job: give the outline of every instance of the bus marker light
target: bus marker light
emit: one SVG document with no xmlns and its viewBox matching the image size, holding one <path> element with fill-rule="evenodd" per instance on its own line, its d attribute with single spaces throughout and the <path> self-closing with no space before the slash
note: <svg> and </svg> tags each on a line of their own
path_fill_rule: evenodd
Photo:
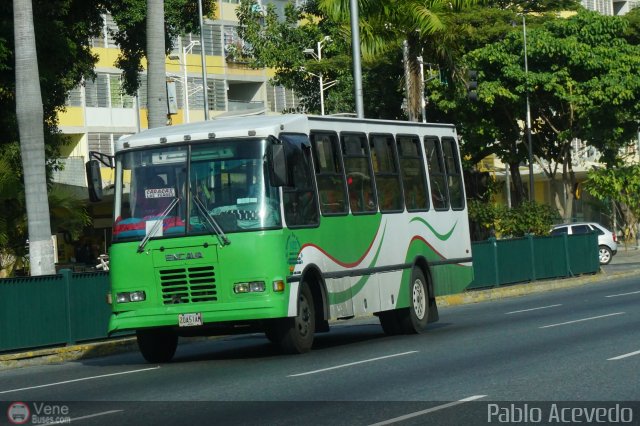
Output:
<svg viewBox="0 0 640 426">
<path fill-rule="evenodd" d="M 277 281 L 273 281 L 273 291 L 276 292 L 283 292 L 285 288 L 285 285 L 283 280 L 275 280 Z"/>
<path fill-rule="evenodd" d="M 112 297 L 112 294 L 111 293 L 107 293 L 106 296 L 106 302 L 109 306 L 110 305 L 113 303 Z"/>
</svg>

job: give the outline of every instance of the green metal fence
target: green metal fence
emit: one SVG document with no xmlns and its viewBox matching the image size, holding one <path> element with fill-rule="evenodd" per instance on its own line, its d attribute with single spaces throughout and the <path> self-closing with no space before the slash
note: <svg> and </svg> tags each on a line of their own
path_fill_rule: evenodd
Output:
<svg viewBox="0 0 640 426">
<path fill-rule="evenodd" d="M 107 329 L 110 312 L 110 306 L 105 302 L 109 286 L 109 276 L 106 272 L 90 273 L 73 273 L 69 270 L 62 270 L 59 274 L 50 276 L 13 278 L 0 280 L 0 352 L 20 349 L 73 343 L 107 337 Z"/>
<path fill-rule="evenodd" d="M 491 287 L 508 284 L 546 279 L 568 277 L 576 275 L 594 273 L 599 270 L 598 248 L 597 233 L 577 235 L 564 235 L 541 237 L 529 236 L 522 238 L 503 240 L 490 239 L 486 241 L 476 242 L 472 244 L 474 272 L 474 280 L 467 289 Z"/>
</svg>

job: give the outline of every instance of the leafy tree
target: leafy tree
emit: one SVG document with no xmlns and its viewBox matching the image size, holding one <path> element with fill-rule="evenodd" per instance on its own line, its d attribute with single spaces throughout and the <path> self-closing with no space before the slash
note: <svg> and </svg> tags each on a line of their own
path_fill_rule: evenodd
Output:
<svg viewBox="0 0 640 426">
<path fill-rule="evenodd" d="M 350 46 L 338 31 L 339 27 L 328 20 L 315 6 L 313 1 L 307 2 L 303 8 L 297 8 L 290 4 L 285 7 L 285 16 L 280 17 L 271 3 L 263 14 L 255 0 L 243 0 L 237 10 L 237 14 L 240 24 L 238 31 L 240 37 L 246 42 L 245 53 L 250 65 L 255 68 L 269 67 L 276 71 L 272 83 L 294 89 L 301 101 L 303 111 L 320 112 L 319 83 L 318 77 L 321 73 L 325 82 L 336 81 L 336 85 L 325 91 L 325 110 L 331 113 L 352 111 L 354 107 L 351 93 L 352 81 L 349 52 Z M 317 42 L 322 42 L 322 60 L 318 61 L 314 56 L 304 53 L 305 49 L 310 49 L 317 55 Z"/>
<path fill-rule="evenodd" d="M 527 40 L 529 73 L 524 73 L 522 31 L 515 31 L 506 35 L 504 39 L 468 53 L 464 58 L 466 66 L 479 70 L 478 102 L 469 105 L 464 87 L 457 86 L 453 97 L 434 83 L 432 99 L 439 107 L 456 116 L 458 121 L 463 123 L 461 130 L 464 140 L 464 151 L 476 160 L 493 153 L 510 166 L 516 189 L 516 204 L 525 198 L 518 166 L 527 156 L 526 144 L 522 144 L 526 94 L 529 93 L 532 117 L 534 155 L 546 174 L 554 181 L 560 173 L 562 177 L 562 185 L 554 185 L 556 204 L 566 220 L 570 218 L 575 182 L 572 142 L 578 139 L 601 151 L 604 163 L 613 164 L 619 148 L 629 142 L 635 135 L 639 118 L 640 78 L 633 70 L 640 66 L 640 47 L 627 43 L 622 36 L 627 25 L 624 19 L 584 11 L 570 18 L 548 20 L 537 28 L 528 29 Z"/>
<path fill-rule="evenodd" d="M 117 25 L 118 29 L 113 35 L 114 41 L 120 46 L 120 53 L 114 65 L 123 70 L 123 89 L 130 95 L 135 95 L 140 83 L 140 74 L 143 70 L 142 62 L 147 53 L 147 29 L 146 25 L 147 13 L 147 0 L 120 0 L 116 1 L 100 0 L 105 4 Z M 198 2 L 191 0 L 164 0 L 165 19 L 164 34 L 165 53 L 169 53 L 173 48 L 178 36 L 185 33 L 199 33 L 199 23 Z M 203 16 L 210 16 L 215 10 L 215 0 L 202 0 Z"/>
<path fill-rule="evenodd" d="M 635 240 L 637 236 L 637 231 L 638 221 L 640 217 L 640 183 L 640 165 L 636 164 L 627 164 L 625 165 L 620 165 L 614 168 L 596 168 L 589 170 L 586 188 L 593 197 L 602 202 L 609 202 L 613 201 L 619 205 L 624 217 L 624 225 L 623 232 L 626 240 Z"/>
<path fill-rule="evenodd" d="M 447 57 L 450 37 L 447 31 L 455 14 L 477 3 L 477 0 L 434 0 L 427 2 L 420 0 L 407 0 L 400 2 L 392 0 L 370 0 L 368 1 L 359 1 L 359 10 L 361 33 L 362 54 L 365 59 L 372 60 L 391 51 L 402 51 L 402 46 L 406 42 L 408 51 L 406 64 L 407 108 L 409 119 L 417 121 L 420 114 L 422 99 L 423 100 L 419 56 L 426 62 L 434 62 L 438 59 Z M 332 20 L 343 23 L 343 32 L 348 35 L 350 9 L 348 0 L 318 0 L 319 6 Z M 438 54 L 433 60 L 423 54 L 429 52 Z M 433 47 L 425 52 L 424 45 Z"/>
</svg>

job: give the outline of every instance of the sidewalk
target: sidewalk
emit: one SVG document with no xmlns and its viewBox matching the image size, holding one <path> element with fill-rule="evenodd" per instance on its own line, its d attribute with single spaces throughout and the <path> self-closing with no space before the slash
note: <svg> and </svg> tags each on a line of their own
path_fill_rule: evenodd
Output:
<svg viewBox="0 0 640 426">
<path fill-rule="evenodd" d="M 594 282 L 603 281 L 630 276 L 640 276 L 640 250 L 635 248 L 627 248 L 621 246 L 609 265 L 601 267 L 601 273 L 556 280 L 549 280 L 510 285 L 481 290 L 473 290 L 459 294 L 436 297 L 438 306 L 442 307 L 481 302 L 542 292 L 565 288 L 570 288 Z M 0 354 L 0 371 L 10 369 L 33 365 L 53 364 L 85 359 L 126 352 L 137 351 L 136 337 L 124 337 L 76 345 L 32 350 L 16 353 Z"/>
</svg>

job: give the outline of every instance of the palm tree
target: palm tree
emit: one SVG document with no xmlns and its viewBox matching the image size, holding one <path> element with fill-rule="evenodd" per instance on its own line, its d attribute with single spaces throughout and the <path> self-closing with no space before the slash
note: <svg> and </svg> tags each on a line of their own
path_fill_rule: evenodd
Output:
<svg viewBox="0 0 640 426">
<path fill-rule="evenodd" d="M 33 19 L 32 0 L 13 0 L 14 22 L 16 90 L 16 107 L 23 169 L 29 238 L 30 275 L 55 274 L 54 255 L 49 214 L 45 166 L 43 106 L 41 95 Z"/>
<path fill-rule="evenodd" d="M 419 58 L 422 54 L 422 47 L 426 45 L 431 47 L 429 50 L 445 57 L 446 53 L 441 47 L 447 44 L 442 42 L 447 38 L 446 32 L 451 14 L 478 3 L 478 0 L 359 0 L 362 53 L 365 59 L 372 59 L 388 51 L 401 49 L 405 41 L 408 49 L 405 62 L 405 70 L 407 93 L 407 111 L 411 120 L 416 120 L 420 112 L 422 100 L 422 89 Z M 331 18 L 337 20 L 349 20 L 349 0 L 319 0 L 319 8 Z"/>
<path fill-rule="evenodd" d="M 147 97 L 148 119 L 148 127 L 151 128 L 165 126 L 167 122 L 167 100 L 165 66 L 165 31 L 164 0 L 147 0 L 147 20 L 146 24 L 147 36 Z"/>
</svg>

